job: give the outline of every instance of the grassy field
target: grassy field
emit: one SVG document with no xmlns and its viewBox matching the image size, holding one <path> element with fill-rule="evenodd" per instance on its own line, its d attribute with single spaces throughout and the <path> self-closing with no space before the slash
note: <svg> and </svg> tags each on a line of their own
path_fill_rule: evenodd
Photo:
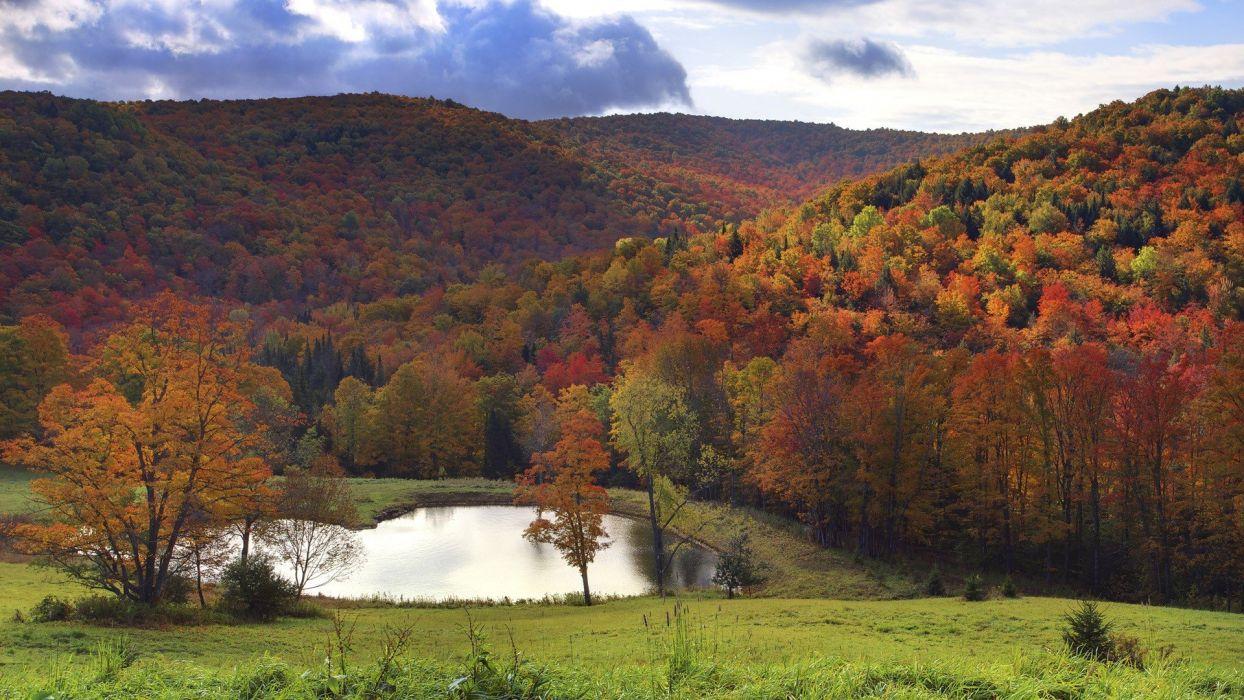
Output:
<svg viewBox="0 0 1244 700">
<path fill-rule="evenodd" d="M 677 525 L 711 546 L 720 546 L 740 528 L 748 528 L 770 579 L 756 597 L 728 601 L 711 594 L 616 600 L 592 608 L 536 604 L 455 609 L 343 607 L 336 611 L 353 631 L 348 673 L 329 674 L 323 666 L 333 627 L 330 619 L 285 619 L 273 624 L 117 629 L 72 623 L 19 623 L 13 611 L 27 611 L 49 592 L 70 599 L 87 593 L 50 570 L 19 563 L 0 563 L 0 697 L 112 697 L 136 695 L 178 697 L 349 696 L 342 684 L 354 683 L 357 696 L 368 696 L 387 630 L 409 627 L 414 632 L 388 685 L 409 697 L 445 696 L 455 679 L 473 679 L 478 665 L 463 666 L 469 620 L 485 632 L 497 648 L 487 667 L 505 666 L 511 647 L 537 663 L 519 676 L 546 684 L 547 697 L 1164 697 L 1244 697 L 1244 615 L 1115 604 L 1105 606 L 1120 632 L 1138 637 L 1148 649 L 1173 648 L 1174 656 L 1143 671 L 1071 660 L 1061 653 L 1061 617 L 1073 604 L 1068 599 L 1037 597 L 969 603 L 956 598 L 913 598 L 917 577 L 808 544 L 794 524 L 750 510 L 695 503 Z M 420 505 L 509 502 L 509 484 L 479 480 L 428 482 L 352 479 L 362 513 L 370 519 Z M 0 471 L 0 510 L 22 511 L 29 476 Z M 613 491 L 616 511 L 642 513 L 641 493 Z M 450 697 L 507 697 L 482 691 Z"/>
<path fill-rule="evenodd" d="M 935 670 L 961 674 L 971 670 L 1000 678 L 1017 674 L 1035 658 L 1059 659 L 1061 616 L 1072 604 L 1067 599 L 1029 598 L 971 603 L 949 598 L 885 601 L 691 598 L 680 599 L 701 660 L 745 675 L 751 672 L 784 673 L 807 664 L 826 664 L 824 673 L 859 673 L 875 667 Z M 154 668 L 167 666 L 170 660 L 192 664 L 199 674 L 224 678 L 264 657 L 298 670 L 322 665 L 333 624 L 327 619 L 283 620 L 271 625 L 237 625 L 119 630 L 68 623 L 18 623 L 6 615 L 0 625 L 0 687 L 28 687 L 33 674 L 53 666 L 70 675 L 90 666 L 99 646 L 123 636 L 135 659 Z M 591 608 L 552 604 L 474 608 L 469 616 L 505 652 L 511 641 L 527 658 L 552 665 L 569 677 L 607 683 L 609 674 L 659 674 L 668 662 L 673 601 L 650 598 L 611 601 Z M 1176 659 L 1203 675 L 1237 678 L 1244 663 L 1244 615 L 1116 604 L 1105 606 L 1119 631 L 1139 637 L 1151 649 L 1172 645 Z M 450 669 L 468 649 L 468 611 L 458 609 L 375 608 L 341 609 L 340 614 L 355 630 L 352 663 L 370 664 L 379 654 L 385 628 L 412 627 L 415 632 L 404 658 L 417 659 L 429 669 Z M 0 610 L 28 609 L 50 591 L 71 598 L 79 592 L 47 571 L 26 565 L 0 564 Z"/>
<path fill-rule="evenodd" d="M 29 513 L 36 505 L 30 501 L 29 483 L 38 475 L 26 470 L 0 465 L 0 514 L 20 514 Z"/>
</svg>

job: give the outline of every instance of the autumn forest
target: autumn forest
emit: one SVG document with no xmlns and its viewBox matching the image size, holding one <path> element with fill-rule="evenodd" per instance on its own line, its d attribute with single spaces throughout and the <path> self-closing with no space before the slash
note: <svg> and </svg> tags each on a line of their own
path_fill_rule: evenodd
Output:
<svg viewBox="0 0 1244 700">
<path fill-rule="evenodd" d="M 82 460 L 74 433 L 126 421 L 135 399 L 186 418 L 186 406 L 152 391 L 146 372 L 178 374 L 211 355 L 213 386 L 228 409 L 204 419 L 256 426 L 198 438 L 237 488 L 319 451 L 355 476 L 514 478 L 543 460 L 568 430 L 597 445 L 599 483 L 627 487 L 659 479 L 695 498 L 750 505 L 800 520 L 819 544 L 884 559 L 933 556 L 1067 584 L 1111 599 L 1244 607 L 1244 164 L 1244 94 L 1208 88 L 1164 90 L 1025 132 L 953 136 L 661 115 L 522 122 L 448 102 L 367 95 L 263 101 L 99 103 L 24 92 L 0 95 L 0 314 L 0 424 L 16 459 Z M 634 410 L 661 414 L 653 427 L 668 444 L 649 462 L 620 424 Z M 193 354 L 158 339 L 208 334 Z M 582 419 L 558 420 L 568 401 L 582 407 Z M 151 364 L 166 349 L 177 359 Z"/>
</svg>

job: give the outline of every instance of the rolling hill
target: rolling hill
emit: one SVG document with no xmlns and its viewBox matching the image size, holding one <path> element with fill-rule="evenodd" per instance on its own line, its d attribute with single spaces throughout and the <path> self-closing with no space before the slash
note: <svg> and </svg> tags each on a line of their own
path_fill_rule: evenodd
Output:
<svg viewBox="0 0 1244 700">
<path fill-rule="evenodd" d="M 854 132 L 827 125 L 718 120 L 678 115 L 651 115 L 549 123 L 524 122 L 445 101 L 372 94 L 314 98 L 223 101 L 105 103 L 32 93 L 0 93 L 0 312 L 10 317 L 45 311 L 72 328 L 114 320 L 123 302 L 165 288 L 297 311 L 338 301 L 366 301 L 425 290 L 472 277 L 482 266 L 495 262 L 513 268 L 526 261 L 604 249 L 619 238 L 711 230 L 722 220 L 737 221 L 850 173 L 864 172 L 986 138 L 882 131 Z M 678 154 L 660 167 L 651 167 L 659 150 Z"/>
</svg>

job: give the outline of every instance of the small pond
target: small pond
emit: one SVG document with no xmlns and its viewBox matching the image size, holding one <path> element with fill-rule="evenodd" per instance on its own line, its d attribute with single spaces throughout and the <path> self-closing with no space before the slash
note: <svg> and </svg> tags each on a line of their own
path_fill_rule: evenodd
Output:
<svg viewBox="0 0 1244 700">
<path fill-rule="evenodd" d="M 381 595 L 397 598 L 423 598 L 522 599 L 582 591 L 578 571 L 568 565 L 551 545 L 530 543 L 522 534 L 535 515 L 533 508 L 514 506 L 456 506 L 422 508 L 357 533 L 366 551 L 366 561 L 346 579 L 334 581 L 309 592 L 339 597 L 362 597 Z M 607 514 L 603 522 L 611 543 L 589 567 L 589 582 L 594 594 L 638 595 L 655 587 L 651 547 L 651 533 L 646 522 Z M 674 588 L 709 586 L 717 559 L 716 553 L 688 544 L 679 549 L 669 578 Z"/>
</svg>

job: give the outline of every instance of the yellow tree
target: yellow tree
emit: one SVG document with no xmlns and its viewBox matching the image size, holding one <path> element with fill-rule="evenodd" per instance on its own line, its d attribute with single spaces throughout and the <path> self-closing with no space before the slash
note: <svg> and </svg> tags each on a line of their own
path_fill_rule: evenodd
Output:
<svg viewBox="0 0 1244 700">
<path fill-rule="evenodd" d="M 533 455 L 533 466 L 520 476 L 516 496 L 519 503 L 535 504 L 538 516 L 525 531 L 525 536 L 532 541 L 552 544 L 569 564 L 580 570 L 585 605 L 592 605 L 587 567 L 609 543 L 602 540 L 608 535 L 603 527 L 603 517 L 610 507 L 607 491 L 595 483 L 595 474 L 609 467 L 609 457 L 603 445 L 604 429 L 592 407 L 587 389 L 581 385 L 574 385 L 563 390 L 559 396 L 556 417 L 562 436 L 551 450 Z"/>
<path fill-rule="evenodd" d="M 112 334 L 94 353 L 95 376 L 82 390 L 63 385 L 54 388 L 40 406 L 39 417 L 44 436 L 38 443 L 29 438 L 6 443 L 6 457 L 52 475 L 34 482 L 31 489 L 48 506 L 51 522 L 22 527 L 23 544 L 29 552 L 46 556 L 83 583 L 147 605 L 161 602 L 186 553 L 185 541 L 202 529 L 219 528 L 264 494 L 270 472 L 265 462 L 254 450 L 257 438 L 248 415 L 255 405 L 243 390 L 252 369 L 243 326 L 209 307 L 193 305 L 166 293 L 137 309 L 133 321 Z"/>
<path fill-rule="evenodd" d="M 68 380 L 68 361 L 67 340 L 60 326 L 46 316 L 27 316 L 16 326 L 8 327 L 0 326 L 0 437 L 16 437 L 30 432 L 37 427 L 37 407 L 52 387 Z"/>
<path fill-rule="evenodd" d="M 400 367 L 385 386 L 376 393 L 366 414 L 364 432 L 359 450 L 359 461 L 365 465 L 382 465 L 393 475 L 434 478 L 477 474 L 483 433 L 475 385 L 444 364 L 417 359 Z"/>
<path fill-rule="evenodd" d="M 652 533 L 654 566 L 659 594 L 664 597 L 668 566 L 677 550 L 686 540 L 679 543 L 667 557 L 665 550 L 665 534 L 688 500 L 685 491 L 681 492 L 673 486 L 673 477 L 685 471 L 691 462 L 695 436 L 699 430 L 695 417 L 686 405 L 683 391 L 632 364 L 625 363 L 621 373 L 616 377 L 610 403 L 613 418 L 611 439 L 616 448 L 626 455 L 625 464 L 644 481 L 648 499 L 648 518 Z"/>
</svg>

